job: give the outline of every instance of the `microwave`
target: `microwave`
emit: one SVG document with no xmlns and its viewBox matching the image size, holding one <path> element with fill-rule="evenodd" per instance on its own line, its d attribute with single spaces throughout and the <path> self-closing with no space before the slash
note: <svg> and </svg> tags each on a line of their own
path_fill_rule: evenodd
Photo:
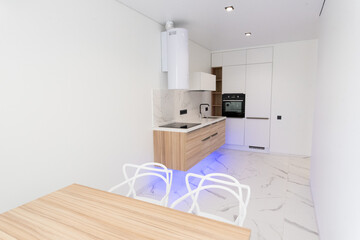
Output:
<svg viewBox="0 0 360 240">
<path fill-rule="evenodd" d="M 240 118 L 244 118 L 245 116 L 245 94 L 241 93 L 236 93 L 232 94 L 223 94 L 222 97 L 222 115 L 227 117 Z"/>
</svg>

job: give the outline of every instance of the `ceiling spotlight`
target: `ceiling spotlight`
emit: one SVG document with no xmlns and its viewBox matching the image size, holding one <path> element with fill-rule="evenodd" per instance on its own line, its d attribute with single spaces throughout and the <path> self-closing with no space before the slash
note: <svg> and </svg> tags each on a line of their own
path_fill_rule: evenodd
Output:
<svg viewBox="0 0 360 240">
<path fill-rule="evenodd" d="M 234 7 L 232 6 L 229 6 L 225 7 L 225 10 L 228 12 L 230 12 L 234 10 Z"/>
<path fill-rule="evenodd" d="M 249 37 L 253 34 L 250 32 L 246 32 L 245 35 L 247 37 Z"/>
</svg>

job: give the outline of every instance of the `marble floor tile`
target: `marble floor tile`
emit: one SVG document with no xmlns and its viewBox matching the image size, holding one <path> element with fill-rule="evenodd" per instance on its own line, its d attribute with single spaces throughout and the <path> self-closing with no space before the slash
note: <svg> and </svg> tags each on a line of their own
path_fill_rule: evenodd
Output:
<svg viewBox="0 0 360 240">
<path fill-rule="evenodd" d="M 265 239 L 273 240 L 282 239 L 282 236 L 284 224 L 284 212 L 285 198 L 262 198 L 258 199 L 251 199 L 247 210 L 247 216 L 243 226 L 252 230 L 251 237 L 252 240 Z"/>
<path fill-rule="evenodd" d="M 251 240 L 319 240 L 310 186 L 310 157 L 301 157 L 247 152 L 225 149 L 219 149 L 204 159 L 187 172 L 173 171 L 173 183 L 169 199 L 169 204 L 188 192 L 185 183 L 185 175 L 190 172 L 202 175 L 216 172 L 228 174 L 236 178 L 239 182 L 251 186 L 251 195 L 244 226 L 252 230 Z M 219 192 L 215 191 L 205 191 L 199 198 L 200 206 L 207 212 L 221 216 L 227 219 L 233 219 L 237 217 L 239 210 L 233 198 L 223 192 Z M 155 198 L 159 199 L 164 193 L 164 184 L 160 181 L 149 181 L 146 185 L 139 188 L 139 195 Z M 187 211 L 192 203 L 189 197 L 187 200 L 177 206 L 177 210 Z M 198 184 L 198 180 L 191 180 L 191 186 L 195 188 Z"/>
<path fill-rule="evenodd" d="M 258 176 L 247 178 L 240 177 L 238 180 L 239 180 L 241 184 L 249 185 L 251 188 L 251 198 L 274 198 L 283 197 L 286 195 L 287 185 L 287 180 L 283 178 L 279 177 L 275 175 L 258 175 Z"/>
<path fill-rule="evenodd" d="M 284 224 L 284 231 L 282 240 L 319 240 L 319 236 L 318 233 L 305 228 L 302 226 L 297 224 L 297 223 L 289 221 L 290 220 L 285 219 Z"/>
<path fill-rule="evenodd" d="M 305 202 L 310 205 L 313 205 L 312 196 L 311 192 L 310 185 L 301 184 L 294 182 L 289 182 L 291 181 L 287 182 L 286 197 L 289 199 L 296 199 L 296 200 Z"/>
<path fill-rule="evenodd" d="M 251 229 L 251 240 L 283 240 L 283 231 L 279 231 L 279 229 L 278 229 L 271 224 L 266 223 L 262 222 L 257 222 L 253 221 L 245 224 L 244 227 Z"/>
<path fill-rule="evenodd" d="M 302 229 L 306 229 L 310 232 L 314 232 L 317 233 L 317 226 L 314 212 L 314 208 L 313 205 L 308 203 L 309 202 L 299 200 L 297 199 L 290 199 L 288 198 L 285 203 L 284 206 L 284 217 L 285 221 L 286 221 L 302 228 Z"/>
</svg>

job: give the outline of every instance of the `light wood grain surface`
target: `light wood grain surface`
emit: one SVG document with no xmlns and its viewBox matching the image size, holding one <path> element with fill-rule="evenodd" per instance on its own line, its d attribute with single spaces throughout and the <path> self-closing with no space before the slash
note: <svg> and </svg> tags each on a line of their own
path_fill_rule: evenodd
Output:
<svg viewBox="0 0 360 240">
<path fill-rule="evenodd" d="M 250 230 L 232 225 L 200 217 L 168 208 L 110 193 L 75 184 L 74 184 L 46 196 L 14 209 L 0 215 L 0 240 L 7 240 L 61 240 L 86 240 L 90 239 L 117 240 L 130 239 L 135 240 L 154 239 L 177 240 L 184 239 L 188 240 L 192 239 L 207 240 L 213 239 L 226 240 L 248 240 L 250 236 Z"/>
<path fill-rule="evenodd" d="M 225 120 L 221 121 L 187 133 L 180 132 L 160 131 L 153 131 L 154 147 L 154 157 L 155 161 L 164 165 L 171 169 L 186 171 L 224 144 L 225 144 Z"/>
</svg>

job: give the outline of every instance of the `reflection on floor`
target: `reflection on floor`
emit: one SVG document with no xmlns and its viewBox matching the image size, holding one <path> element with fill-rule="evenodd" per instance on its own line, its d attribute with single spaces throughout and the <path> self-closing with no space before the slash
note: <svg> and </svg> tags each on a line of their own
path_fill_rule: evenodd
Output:
<svg viewBox="0 0 360 240">
<path fill-rule="evenodd" d="M 174 171 L 173 187 L 170 196 L 170 203 L 187 192 L 184 181 L 186 173 L 191 172 L 199 174 L 208 174 L 214 172 L 218 172 L 232 175 L 242 183 L 250 186 L 252 192 L 244 227 L 252 229 L 251 240 L 319 240 L 318 234 L 309 182 L 309 178 L 310 158 L 306 158 L 289 156 L 244 152 L 234 150 L 220 149 L 206 158 L 187 172 Z M 209 191 L 203 195 L 200 200 L 202 207 L 208 211 L 219 214 L 224 217 L 233 218 L 237 216 L 237 209 L 232 198 L 218 193 Z M 154 182 L 141 189 L 141 195 L 157 197 L 161 195 L 163 187 L 161 182 Z M 191 201 L 190 199 L 177 209 L 186 211 Z M 196 186 L 196 182 L 191 183 Z"/>
</svg>

